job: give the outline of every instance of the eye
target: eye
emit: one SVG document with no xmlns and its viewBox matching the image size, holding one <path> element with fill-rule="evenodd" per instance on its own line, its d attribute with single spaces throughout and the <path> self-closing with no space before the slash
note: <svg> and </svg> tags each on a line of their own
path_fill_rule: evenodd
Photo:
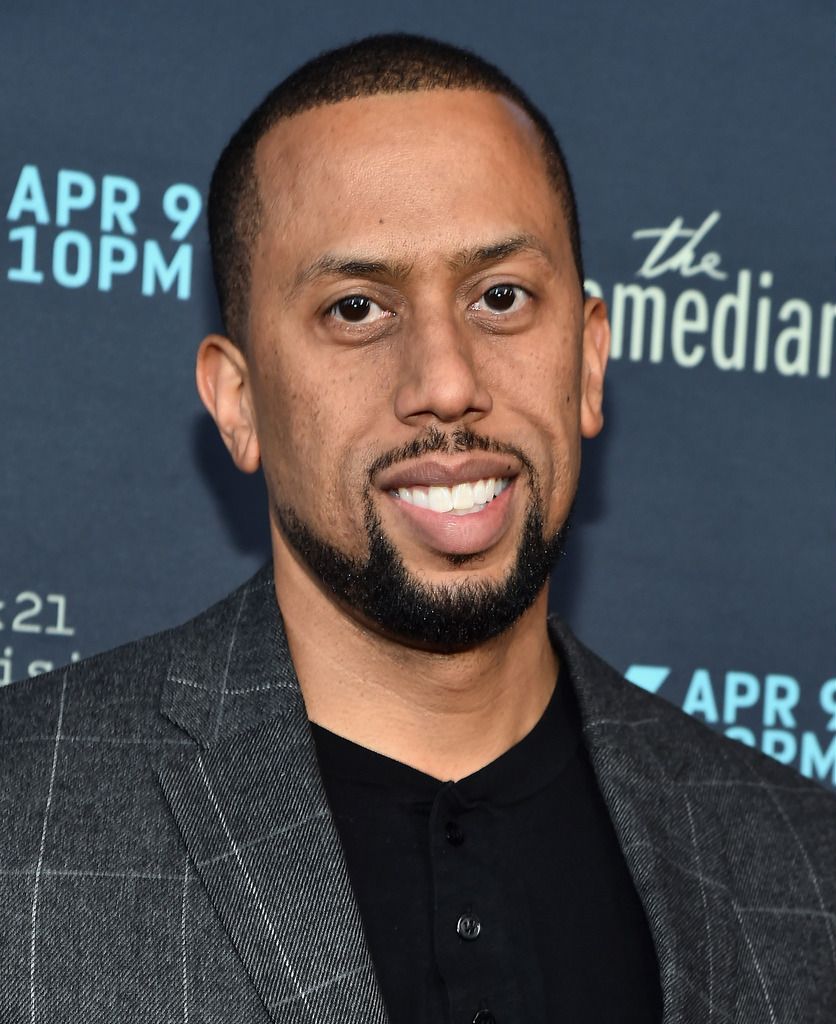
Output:
<svg viewBox="0 0 836 1024">
<path fill-rule="evenodd" d="M 528 301 L 530 297 L 528 292 L 521 286 L 503 283 L 488 288 L 471 308 L 477 309 L 482 308 L 494 313 L 502 314 L 516 311 L 522 308 Z"/>
<path fill-rule="evenodd" d="M 365 296 L 360 294 L 347 296 L 339 300 L 328 309 L 327 313 L 339 322 L 351 324 L 371 323 L 389 315 L 381 306 Z"/>
</svg>

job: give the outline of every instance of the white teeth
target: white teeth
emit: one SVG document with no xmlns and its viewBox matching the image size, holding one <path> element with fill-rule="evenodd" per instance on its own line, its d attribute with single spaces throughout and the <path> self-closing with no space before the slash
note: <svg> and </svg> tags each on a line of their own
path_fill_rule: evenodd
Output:
<svg viewBox="0 0 836 1024">
<path fill-rule="evenodd" d="M 452 512 L 463 513 L 480 511 L 495 497 L 510 485 L 510 478 L 487 478 L 471 482 L 456 484 L 451 487 L 441 486 L 398 488 L 394 493 L 402 500 L 421 508 L 427 508 L 435 512 L 444 513 Z"/>
<path fill-rule="evenodd" d="M 429 507 L 432 511 L 442 513 L 452 511 L 453 507 L 453 500 L 451 488 L 442 486 L 430 486 L 428 490 Z"/>
<path fill-rule="evenodd" d="M 466 510 L 472 508 L 474 504 L 474 487 L 469 483 L 465 483 L 456 485 L 452 488 L 452 494 L 453 508 L 459 510 Z"/>
</svg>

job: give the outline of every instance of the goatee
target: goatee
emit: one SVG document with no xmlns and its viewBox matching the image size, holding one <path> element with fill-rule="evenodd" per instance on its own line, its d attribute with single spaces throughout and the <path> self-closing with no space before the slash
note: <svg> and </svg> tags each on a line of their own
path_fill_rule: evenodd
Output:
<svg viewBox="0 0 836 1024">
<path fill-rule="evenodd" d="M 406 569 L 401 558 L 384 531 L 367 491 L 365 522 L 369 555 L 364 559 L 352 559 L 316 533 L 290 507 L 275 503 L 274 512 L 282 534 L 314 576 L 343 604 L 360 613 L 361 617 L 394 639 L 438 652 L 453 652 L 476 646 L 508 630 L 536 600 L 564 549 L 568 520 L 550 536 L 545 536 L 543 502 L 533 464 L 518 450 L 460 431 L 453 435 L 456 450 L 473 447 L 512 452 L 525 468 L 530 497 L 514 564 L 504 580 L 484 581 L 472 577 L 450 584 L 425 584 Z M 419 449 L 410 446 L 413 457 L 430 448 L 437 450 L 443 446 L 433 434 Z M 374 470 L 382 464 L 400 460 L 389 455 L 375 464 Z M 454 560 L 460 564 L 470 560 L 460 558 Z"/>
</svg>

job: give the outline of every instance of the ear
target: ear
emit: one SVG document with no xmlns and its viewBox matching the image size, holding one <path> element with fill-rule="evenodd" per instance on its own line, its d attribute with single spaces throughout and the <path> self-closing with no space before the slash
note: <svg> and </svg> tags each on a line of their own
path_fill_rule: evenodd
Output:
<svg viewBox="0 0 836 1024">
<path fill-rule="evenodd" d="M 610 348 L 610 330 L 605 301 L 596 297 L 588 297 L 584 305 L 583 358 L 581 389 L 581 432 L 583 437 L 590 438 L 596 436 L 603 427 L 603 414 L 602 410 L 604 377 Z"/>
<path fill-rule="evenodd" d="M 229 339 L 221 335 L 211 334 L 202 341 L 197 354 L 196 369 L 196 384 L 201 400 L 212 417 L 237 467 L 244 472 L 253 474 L 260 466 L 260 452 L 249 384 L 248 366 L 243 351 Z"/>
</svg>

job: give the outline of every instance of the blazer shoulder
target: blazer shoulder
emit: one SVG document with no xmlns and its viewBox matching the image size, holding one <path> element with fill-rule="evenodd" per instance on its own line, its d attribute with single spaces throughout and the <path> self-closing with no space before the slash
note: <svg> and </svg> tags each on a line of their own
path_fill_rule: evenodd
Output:
<svg viewBox="0 0 836 1024">
<path fill-rule="evenodd" d="M 124 718 L 130 707 L 135 713 L 143 705 L 151 706 L 155 697 L 159 699 L 160 683 L 165 674 L 173 629 L 134 641 L 34 677 L 14 682 L 0 689 L 0 742 L 11 742 L 27 736 L 54 732 L 57 727 L 56 718 L 71 704 L 73 722 L 86 733 L 99 732 L 109 710 L 121 706 Z"/>
<path fill-rule="evenodd" d="M 655 766 L 661 780 L 699 790 L 703 801 L 741 802 L 750 811 L 761 802 L 752 796 L 758 790 L 777 796 L 780 801 L 815 804 L 814 826 L 828 832 L 836 844 L 836 794 L 784 764 L 736 740 L 724 736 L 659 695 L 648 692 L 625 679 L 621 673 L 579 641 L 562 622 L 550 620 L 551 632 L 576 693 L 588 744 L 612 743 L 626 746 Z M 766 799 L 772 809 L 775 800 Z"/>
<path fill-rule="evenodd" d="M 14 682 L 0 688 L 0 742 L 19 741 L 22 737 L 55 732 L 58 715 L 66 708 L 70 712 L 74 726 L 86 733 L 98 733 L 121 718 L 124 728 L 139 727 L 140 720 L 156 719 L 162 687 L 174 659 L 179 662 L 191 652 L 202 653 L 241 600 L 241 595 L 259 585 L 260 574 L 183 624 L 143 637 L 35 677 Z"/>
</svg>

